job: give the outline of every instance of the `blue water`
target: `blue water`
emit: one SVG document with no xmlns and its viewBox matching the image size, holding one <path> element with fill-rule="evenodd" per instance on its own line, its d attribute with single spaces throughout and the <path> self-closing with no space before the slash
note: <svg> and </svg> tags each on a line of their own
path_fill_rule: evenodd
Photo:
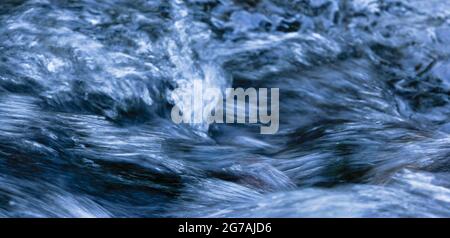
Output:
<svg viewBox="0 0 450 238">
<path fill-rule="evenodd" d="M 222 0 L 112 0 L 106 1 L 84 0 L 0 0 L 0 217 L 450 217 L 450 0 L 252 0 L 244 1 Z M 201 80 L 211 87 L 280 88 L 280 131 L 275 135 L 260 135 L 259 125 L 225 124 L 174 124 L 169 116 L 172 106 L 187 104 L 176 96 L 195 80 Z"/>
</svg>

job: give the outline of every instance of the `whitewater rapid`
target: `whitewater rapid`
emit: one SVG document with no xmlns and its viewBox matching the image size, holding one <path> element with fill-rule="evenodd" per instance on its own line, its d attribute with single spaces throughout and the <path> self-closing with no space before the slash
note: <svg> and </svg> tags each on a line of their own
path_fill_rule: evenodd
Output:
<svg viewBox="0 0 450 238">
<path fill-rule="evenodd" d="M 117 0 L 103 1 L 1 0 L 0 5 L 0 217 L 450 217 L 450 105 L 450 0 L 254 0 L 248 1 L 216 0 Z M 169 118 L 172 107 L 186 108 L 191 105 L 183 97 L 196 79 L 213 88 L 280 88 L 280 127 L 276 135 L 260 135 L 260 125 L 199 123 L 176 124 Z"/>
</svg>

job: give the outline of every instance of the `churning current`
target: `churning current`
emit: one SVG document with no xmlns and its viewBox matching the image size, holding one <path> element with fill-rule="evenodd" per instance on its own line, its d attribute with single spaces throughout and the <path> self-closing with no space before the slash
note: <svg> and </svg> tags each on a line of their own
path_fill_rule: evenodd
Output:
<svg viewBox="0 0 450 238">
<path fill-rule="evenodd" d="M 0 217 L 450 217 L 450 0 L 243 0 L 114 0 L 106 1 L 84 0 L 0 0 Z M 279 88 L 279 129 L 276 134 L 263 135 L 258 124 L 173 123 L 170 116 L 173 106 L 185 107 L 191 104 L 181 97 L 196 79 L 213 88 Z"/>
</svg>

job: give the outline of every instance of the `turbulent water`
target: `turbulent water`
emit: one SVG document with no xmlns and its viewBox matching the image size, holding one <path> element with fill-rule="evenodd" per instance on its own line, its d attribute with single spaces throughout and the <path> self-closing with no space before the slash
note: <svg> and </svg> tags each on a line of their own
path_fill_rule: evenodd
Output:
<svg viewBox="0 0 450 238">
<path fill-rule="evenodd" d="M 450 217 L 450 0 L 445 0 L 250 0 L 246 1 L 220 0 L 109 0 L 0 0 L 0 217 Z M 171 107 L 188 105 L 177 95 L 187 90 L 194 80 L 201 80 L 210 87 L 280 88 L 280 131 L 274 135 L 261 135 L 256 124 L 174 124 L 170 117 Z"/>
</svg>

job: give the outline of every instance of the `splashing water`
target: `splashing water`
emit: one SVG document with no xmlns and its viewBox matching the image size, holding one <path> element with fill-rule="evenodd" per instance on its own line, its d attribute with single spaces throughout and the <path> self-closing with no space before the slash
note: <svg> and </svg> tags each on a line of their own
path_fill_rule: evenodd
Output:
<svg viewBox="0 0 450 238">
<path fill-rule="evenodd" d="M 0 4 L 0 217 L 450 217 L 450 211 L 450 105 L 450 0 L 419 1 L 381 0 L 292 1 L 272 0 L 235 1 L 231 0 L 138 0 L 134 1 L 118 0 L 104 1 L 2 0 Z M 170 118 L 170 109 L 176 104 L 181 110 L 191 103 L 182 99 L 195 80 L 202 80 L 207 87 L 280 88 L 280 131 L 275 135 L 259 135 L 259 125 L 225 124 L 174 124 Z"/>
</svg>

